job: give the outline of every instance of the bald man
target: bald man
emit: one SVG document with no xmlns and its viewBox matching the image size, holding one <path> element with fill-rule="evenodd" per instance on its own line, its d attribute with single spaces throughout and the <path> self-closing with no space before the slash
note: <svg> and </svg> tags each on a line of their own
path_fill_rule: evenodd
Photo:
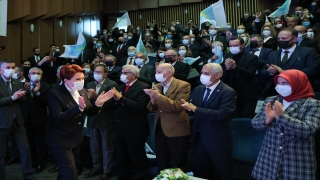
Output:
<svg viewBox="0 0 320 180">
<path fill-rule="evenodd" d="M 311 39 L 307 38 L 306 33 L 306 27 L 305 27 L 301 25 L 296 25 L 294 29 L 298 32 L 297 44 L 300 46 L 313 48 L 314 49 L 318 52 L 319 52 L 318 44 L 319 44 L 318 40 L 314 39 Z"/>
<path fill-rule="evenodd" d="M 189 119 L 187 114 L 181 105 L 181 99 L 189 100 L 190 90 L 190 84 L 184 81 L 179 80 L 173 77 L 175 71 L 172 65 L 168 63 L 164 63 L 157 66 L 155 78 L 160 83 L 156 84 L 153 88 L 145 91 L 150 97 L 150 101 L 147 106 L 150 111 L 155 112 L 154 121 L 154 127 L 153 131 L 155 135 L 156 142 L 157 164 L 160 171 L 167 168 L 173 168 L 178 167 L 183 169 L 187 162 L 187 151 L 189 144 L 189 137 L 190 133 Z"/>
<path fill-rule="evenodd" d="M 126 45 L 124 45 L 124 43 L 125 39 L 123 37 L 119 37 L 118 40 L 117 45 L 113 46 L 112 52 L 112 56 L 113 55 L 115 56 L 117 60 L 121 60 L 121 59 L 126 57 L 128 56 L 127 53 L 128 46 Z"/>
</svg>

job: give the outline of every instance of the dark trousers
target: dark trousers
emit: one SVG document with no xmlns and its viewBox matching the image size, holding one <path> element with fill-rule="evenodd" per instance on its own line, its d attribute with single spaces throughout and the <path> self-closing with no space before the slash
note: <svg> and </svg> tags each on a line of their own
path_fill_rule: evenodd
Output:
<svg viewBox="0 0 320 180">
<path fill-rule="evenodd" d="M 48 148 L 46 144 L 45 143 L 45 126 L 41 126 L 37 127 L 31 124 L 30 120 L 25 125 L 31 154 L 32 162 L 32 166 L 35 167 L 39 166 L 40 165 L 44 165 L 47 159 L 48 152 Z"/>
<path fill-rule="evenodd" d="M 29 146 L 26 135 L 26 131 L 24 127 L 25 126 L 19 126 L 16 121 L 17 120 L 13 120 L 11 127 L 7 128 L 0 128 L 0 180 L 5 179 L 5 160 L 7 145 L 7 137 L 12 134 L 13 139 L 16 141 L 19 151 L 22 169 L 23 176 L 25 180 L 32 180 L 33 178 L 32 167 L 30 151 Z"/>
<path fill-rule="evenodd" d="M 255 110 L 257 103 L 257 98 L 248 98 L 243 95 L 244 94 L 238 93 L 237 92 L 236 109 L 232 115 L 232 119 L 235 118 L 253 118 L 255 115 Z"/>
<path fill-rule="evenodd" d="M 135 171 L 136 179 L 141 180 L 148 180 L 148 173 L 149 167 L 145 149 L 144 148 L 147 135 L 140 135 L 134 134 L 130 137 L 125 138 L 118 135 L 115 140 L 116 141 L 117 157 L 117 163 L 119 166 L 118 180 L 129 180 L 130 178 L 130 167 L 134 166 L 133 167 Z"/>
<path fill-rule="evenodd" d="M 102 170 L 103 170 L 104 173 L 111 173 L 114 148 L 112 140 L 113 134 L 113 129 L 103 130 L 98 129 L 100 128 L 95 127 L 90 129 L 90 147 L 93 165 L 92 171 L 95 172 Z"/>
<path fill-rule="evenodd" d="M 54 156 L 56 161 L 59 168 L 59 172 L 58 175 L 57 180 L 78 180 L 78 176 L 76 166 L 75 159 L 78 158 L 79 153 L 80 149 L 81 146 L 79 144 L 77 147 L 73 148 L 52 147 L 50 147 L 51 152 Z"/>
<path fill-rule="evenodd" d="M 189 145 L 189 136 L 173 137 L 167 137 L 163 132 L 161 125 L 160 118 L 157 122 L 156 130 L 155 134 L 156 156 L 158 168 L 160 171 L 164 169 L 171 168 L 177 168 L 175 167 L 181 168 L 183 171 L 185 167 L 187 162 L 187 152 Z"/>
<path fill-rule="evenodd" d="M 19 158 L 19 150 L 16 142 L 13 136 L 11 135 L 10 135 L 6 138 L 8 138 L 7 156 L 8 156 L 7 159 L 12 160 L 18 160 Z"/>
<path fill-rule="evenodd" d="M 231 180 L 232 178 L 232 170 L 233 166 L 232 155 L 232 151 L 216 151 L 207 147 L 211 146 L 210 147 L 213 145 L 205 145 L 203 141 L 202 140 L 201 135 L 199 132 L 196 137 L 196 139 L 194 147 L 194 153 L 195 159 L 194 172 L 196 177 L 212 180 L 214 179 L 217 180 Z"/>
</svg>

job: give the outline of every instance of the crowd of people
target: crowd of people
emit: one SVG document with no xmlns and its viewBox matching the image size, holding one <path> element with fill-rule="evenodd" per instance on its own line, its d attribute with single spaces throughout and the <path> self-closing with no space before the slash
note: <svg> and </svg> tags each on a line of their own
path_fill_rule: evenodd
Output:
<svg viewBox="0 0 320 180">
<path fill-rule="evenodd" d="M 314 99 L 314 91 L 319 90 L 320 66 L 319 54 L 320 4 L 315 0 L 307 7 L 295 7 L 295 13 L 273 18 L 266 17 L 271 13 L 269 9 L 251 15 L 247 11 L 241 19 L 241 25 L 235 28 L 229 22 L 226 27 L 217 27 L 207 22 L 203 23 L 198 27 L 191 18 L 186 27 L 177 19 L 169 25 L 165 23 L 158 24 L 153 20 L 144 26 L 129 26 L 125 29 L 102 30 L 102 34 L 96 36 L 90 41 L 77 59 L 61 58 L 58 45 L 52 44 L 49 51 L 42 56 L 39 47 L 34 47 L 32 56 L 18 65 L 7 59 L 0 62 L 0 76 L 0 113 L 2 117 L 0 124 L 0 180 L 5 179 L 5 166 L 20 160 L 24 179 L 28 180 L 35 179 L 33 175 L 43 172 L 49 151 L 54 156 L 57 166 L 48 171 L 59 172 L 57 179 L 75 180 L 82 171 L 79 154 L 82 143 L 82 132 L 84 124 L 90 129 L 90 146 L 93 168 L 83 177 L 88 178 L 100 175 L 99 180 L 111 179 L 113 164 L 118 166 L 118 179 L 127 180 L 133 175 L 138 180 L 148 179 L 148 161 L 144 145 L 149 134 L 148 113 L 154 113 L 154 122 L 155 148 L 158 170 L 178 167 L 184 170 L 192 170 L 198 178 L 232 180 L 232 141 L 231 118 L 253 118 L 252 124 L 255 129 L 267 129 L 262 148 L 252 174 L 254 178 L 263 180 L 276 179 L 315 179 L 316 166 L 313 136 L 319 127 L 320 102 Z M 137 51 L 135 47 L 141 35 L 147 53 L 156 53 L 155 61 L 145 53 Z M 194 166 L 188 167 L 187 152 L 189 148 L 193 150 L 195 158 Z M 266 100 L 259 112 L 255 113 L 258 98 Z M 186 57 L 201 57 L 191 65 L 185 62 Z M 217 54 L 217 49 L 223 50 L 221 54 Z M 191 115 L 194 120 L 189 122 Z"/>
</svg>

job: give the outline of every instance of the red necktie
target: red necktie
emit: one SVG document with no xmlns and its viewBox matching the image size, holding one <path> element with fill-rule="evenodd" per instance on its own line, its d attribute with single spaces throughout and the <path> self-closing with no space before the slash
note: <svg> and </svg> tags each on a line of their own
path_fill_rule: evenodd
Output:
<svg viewBox="0 0 320 180">
<path fill-rule="evenodd" d="M 97 49 L 97 52 L 100 53 L 102 51 L 99 49 Z"/>
<path fill-rule="evenodd" d="M 131 65 L 132 65 L 132 59 L 134 58 L 130 58 L 130 60 L 128 64 Z"/>
<path fill-rule="evenodd" d="M 120 44 L 118 47 L 117 53 L 120 54 L 121 46 Z"/>
<path fill-rule="evenodd" d="M 126 92 L 129 90 L 130 86 L 131 85 L 126 85 L 125 93 Z"/>
</svg>

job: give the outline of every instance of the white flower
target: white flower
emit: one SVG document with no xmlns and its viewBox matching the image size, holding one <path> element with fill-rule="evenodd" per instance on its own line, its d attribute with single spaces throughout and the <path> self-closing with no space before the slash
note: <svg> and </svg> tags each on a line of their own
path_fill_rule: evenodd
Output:
<svg viewBox="0 0 320 180">
<path fill-rule="evenodd" d="M 174 175 L 174 176 L 176 179 L 181 178 L 182 178 L 182 176 L 181 172 L 176 172 Z"/>
<path fill-rule="evenodd" d="M 167 178 L 162 178 L 159 180 L 170 180 Z"/>
<path fill-rule="evenodd" d="M 169 176 L 166 174 L 163 175 L 164 178 L 168 178 Z"/>
</svg>

